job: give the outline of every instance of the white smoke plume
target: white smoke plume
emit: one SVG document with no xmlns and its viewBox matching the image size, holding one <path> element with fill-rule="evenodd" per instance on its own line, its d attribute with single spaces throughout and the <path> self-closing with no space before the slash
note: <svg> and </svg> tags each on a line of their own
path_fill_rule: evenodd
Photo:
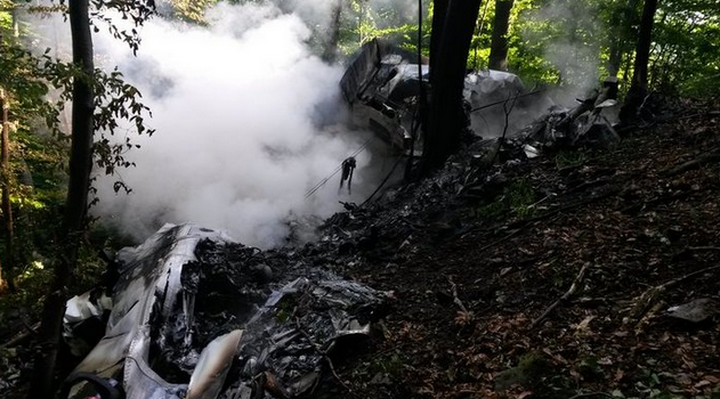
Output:
<svg viewBox="0 0 720 399">
<path fill-rule="evenodd" d="M 598 84 L 600 71 L 599 66 L 601 62 L 599 52 L 597 36 L 603 34 L 604 27 L 597 16 L 599 12 L 595 3 L 584 0 L 551 0 L 538 9 L 527 12 L 527 17 L 536 22 L 536 26 L 544 27 L 542 31 L 526 30 L 523 34 L 523 39 L 530 42 L 543 43 L 544 53 L 543 58 L 552 64 L 559 72 L 564 89 L 555 93 L 556 100 L 566 105 L 574 104 L 575 97 L 582 97 L 591 89 L 596 88 Z M 551 25 L 553 29 L 548 30 Z"/>
<path fill-rule="evenodd" d="M 222 4 L 208 12 L 209 27 L 198 27 L 157 19 L 149 21 L 141 30 L 142 43 L 136 59 L 123 44 L 104 36 L 96 35 L 96 53 L 106 67 L 118 65 L 128 81 L 140 89 L 154 116 L 147 124 L 158 131 L 151 137 L 134 137 L 133 141 L 143 146 L 127 155 L 138 167 L 120 170 L 120 177 L 133 191 L 129 194 L 115 194 L 111 187 L 115 177 L 98 176 L 100 204 L 92 210 L 101 220 L 121 226 L 124 231 L 141 238 L 166 222 L 193 222 L 207 227 L 224 229 L 243 243 L 264 247 L 282 245 L 291 230 L 288 220 L 310 216 L 326 217 L 339 209 L 338 200 L 360 202 L 375 188 L 371 170 L 383 160 L 373 159 L 370 150 L 358 154 L 352 196 L 338 196 L 339 173 L 307 201 L 304 197 L 308 190 L 335 171 L 342 161 L 363 145 L 367 136 L 327 122 L 329 118 L 339 121 L 343 110 L 337 88 L 343 69 L 325 64 L 309 52 L 306 43 L 312 32 L 298 15 L 281 12 L 276 6 L 249 4 L 238 6 Z"/>
</svg>

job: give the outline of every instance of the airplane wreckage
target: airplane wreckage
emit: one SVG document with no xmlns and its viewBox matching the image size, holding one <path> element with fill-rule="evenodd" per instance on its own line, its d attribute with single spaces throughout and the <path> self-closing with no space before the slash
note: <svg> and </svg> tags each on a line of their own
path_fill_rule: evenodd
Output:
<svg viewBox="0 0 720 399">
<path fill-rule="evenodd" d="M 60 398 L 240 399 L 293 398 L 311 394 L 323 381 L 336 375 L 332 364 L 371 339 L 373 323 L 384 317 L 393 294 L 375 290 L 332 273 L 330 265 L 343 259 L 349 247 L 362 247 L 384 233 L 371 221 L 354 237 L 338 226 L 339 234 L 325 236 L 316 247 L 263 251 L 234 242 L 226 234 L 192 225 L 166 225 L 139 246 L 119 251 L 111 266 L 114 283 L 69 300 L 67 304 L 63 336 L 73 355 L 83 359 L 63 384 Z M 369 127 L 392 149 L 412 155 L 412 141 L 421 142 L 416 124 L 420 91 L 419 84 L 428 84 L 428 61 L 377 39 L 366 44 L 350 64 L 341 82 L 342 93 L 351 108 L 355 123 Z M 619 138 L 603 112 L 613 106 L 618 82 L 608 79 L 602 90 L 573 109 L 555 107 L 510 139 L 481 140 L 478 149 L 493 143 L 511 148 L 514 156 L 533 158 L 545 148 L 570 145 L 611 145 Z M 469 72 L 465 92 L 469 127 L 482 132 L 485 117 L 474 117 L 473 110 L 507 109 L 507 103 L 527 94 L 518 76 L 496 71 Z M 398 228 L 409 215 L 387 215 L 389 229 Z M 360 223 L 359 219 L 337 215 L 329 223 Z"/>
<path fill-rule="evenodd" d="M 470 71 L 466 74 L 463 93 L 468 132 L 489 137 L 515 136 L 537 154 L 538 146 L 579 145 L 602 142 L 602 146 L 610 146 L 619 140 L 605 110 L 616 106 L 618 82 L 616 78 L 607 78 L 602 88 L 586 99 L 578 100 L 579 105 L 573 108 L 566 108 L 555 104 L 541 89 L 527 90 L 519 77 L 511 73 L 493 70 Z M 407 155 L 415 155 L 421 152 L 423 142 L 419 127 L 420 98 L 421 86 L 425 87 L 425 93 L 429 93 L 430 78 L 429 59 L 392 45 L 380 39 L 374 39 L 364 45 L 359 53 L 349 65 L 340 83 L 342 93 L 351 110 L 352 122 L 356 125 L 370 130 L 394 150 Z M 524 128 L 534 121 L 533 126 L 530 130 Z M 512 118 L 505 119 L 505 113 L 512 114 Z M 492 144 L 493 140 L 487 140 L 487 144 Z M 539 120 L 537 110 L 541 110 Z"/>
<path fill-rule="evenodd" d="M 117 281 L 112 289 L 112 301 L 100 289 L 69 300 L 65 317 L 65 340 L 75 356 L 87 352 L 86 323 L 107 322 L 104 335 L 66 380 L 60 398 L 80 398 L 97 397 L 119 399 L 294 398 L 310 392 L 315 388 L 338 354 L 351 349 L 370 336 L 372 323 L 382 317 L 384 304 L 390 295 L 341 278 L 314 265 L 307 265 L 297 253 L 265 252 L 235 243 L 226 234 L 191 225 L 166 225 L 141 245 L 121 250 L 116 259 Z"/>
</svg>

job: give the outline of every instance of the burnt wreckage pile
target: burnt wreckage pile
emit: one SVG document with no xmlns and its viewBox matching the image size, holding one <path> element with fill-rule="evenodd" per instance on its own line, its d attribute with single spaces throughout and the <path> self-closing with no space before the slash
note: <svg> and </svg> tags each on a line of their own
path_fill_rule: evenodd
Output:
<svg viewBox="0 0 720 399">
<path fill-rule="evenodd" d="M 477 219 L 468 217 L 466 203 L 479 196 L 488 201 L 500 194 L 509 177 L 529 174 L 531 166 L 528 160 L 548 151 L 569 146 L 610 147 L 619 139 L 607 115 L 615 103 L 616 81 L 608 80 L 600 91 L 571 110 L 557 107 L 518 133 L 489 140 L 473 137 L 433 177 L 386 190 L 377 201 L 361 206 L 346 204 L 348 211 L 332 216 L 320 230 L 320 239 L 302 247 L 263 251 L 238 244 L 222 233 L 189 225 L 165 226 L 142 245 L 120 251 L 117 256 L 118 280 L 107 297 L 98 292 L 71 299 L 67 306 L 65 338 L 75 355 L 85 357 L 65 383 L 63 397 L 82 398 L 99 393 L 105 397 L 150 398 L 289 398 L 322 393 L 318 386 L 335 376 L 334 365 L 371 336 L 371 325 L 387 313 L 391 295 L 339 277 L 349 265 L 368 264 L 381 273 L 421 250 L 477 228 Z M 371 82 L 381 73 L 386 83 L 398 76 L 404 54 L 376 43 L 369 62 L 351 65 L 348 76 L 357 76 L 349 92 L 361 116 L 375 113 L 390 145 L 405 148 L 408 118 L 414 118 L 412 108 L 396 108 L 398 98 L 410 106 L 415 100 L 412 95 L 393 97 L 395 89 L 385 94 L 393 103 L 383 102 L 382 86 Z M 486 95 L 499 87 L 511 90 L 499 101 L 505 109 L 521 95 L 512 76 L 487 73 L 485 78 L 468 79 L 478 86 L 466 85 L 469 97 L 494 104 Z M 108 322 L 97 343 L 82 332 L 102 318 Z M 362 72 L 362 65 L 375 68 L 390 55 L 397 55 L 384 72 Z M 410 65 L 403 73 L 411 75 L 418 65 Z"/>
<path fill-rule="evenodd" d="M 470 71 L 465 78 L 463 95 L 467 121 L 468 132 L 474 132 L 476 136 L 501 137 L 502 145 L 522 141 L 529 155 L 536 155 L 540 147 L 590 146 L 608 148 L 620 141 L 611 122 L 617 112 L 618 82 L 616 78 L 606 78 L 602 88 L 573 108 L 555 105 L 542 89 L 526 90 L 519 77 L 510 73 L 492 70 Z M 419 133 L 421 92 L 429 93 L 429 60 L 379 39 L 374 39 L 365 44 L 349 65 L 340 83 L 342 94 L 350 108 L 353 123 L 372 131 L 391 148 L 407 155 L 417 155 L 422 151 L 423 138 Z M 549 110 L 540 119 L 534 121 L 538 109 Z M 515 137 L 515 141 L 505 141 L 507 136 Z"/>
<path fill-rule="evenodd" d="M 167 225 L 137 248 L 125 248 L 118 255 L 119 279 L 113 290 L 112 303 L 105 334 L 66 380 L 61 397 L 83 398 L 97 394 L 105 398 L 292 398 L 310 393 L 326 378 L 332 378 L 333 363 L 341 359 L 343 354 L 367 340 L 371 332 L 371 324 L 383 316 L 387 294 L 341 278 L 324 268 L 325 257 L 306 256 L 290 250 L 265 252 L 235 243 L 221 233 L 189 225 L 175 226 Z M 88 343 L 77 337 L 87 319 L 101 316 L 104 304 L 87 296 L 71 300 L 68 305 L 69 313 L 87 315 L 84 321 L 66 318 L 66 339 L 76 351 Z"/>
</svg>

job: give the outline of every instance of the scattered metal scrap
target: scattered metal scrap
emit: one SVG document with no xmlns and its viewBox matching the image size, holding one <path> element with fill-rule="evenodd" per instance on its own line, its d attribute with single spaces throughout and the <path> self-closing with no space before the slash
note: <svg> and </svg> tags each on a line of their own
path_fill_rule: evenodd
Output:
<svg viewBox="0 0 720 399">
<path fill-rule="evenodd" d="M 341 91 L 346 101 L 351 106 L 353 122 L 360 126 L 367 127 L 395 150 L 406 151 L 415 131 L 421 84 L 427 84 L 429 77 L 428 59 L 424 58 L 419 61 L 416 54 L 397 47 L 381 39 L 373 39 L 364 45 L 348 67 L 340 82 Z M 422 69 L 422 76 L 418 73 Z"/>
<path fill-rule="evenodd" d="M 353 123 L 371 130 L 392 148 L 407 155 L 420 154 L 422 149 L 422 138 L 419 132 L 420 118 L 419 113 L 421 86 L 425 86 L 425 93 L 429 93 L 429 60 L 424 57 L 419 60 L 416 54 L 397 47 L 381 39 L 373 39 L 364 45 L 349 65 L 340 83 L 341 90 L 346 101 L 350 106 Z M 526 92 L 523 84 L 518 76 L 507 72 L 491 70 L 469 72 L 465 78 L 464 101 L 468 127 L 478 134 L 496 135 L 493 131 L 501 122 L 495 117 L 496 107 L 502 105 L 502 101 L 511 96 L 521 98 L 519 105 L 521 113 L 530 102 L 528 97 L 541 93 L 541 91 Z"/>
<path fill-rule="evenodd" d="M 520 134 L 526 144 L 530 145 L 534 148 L 557 148 L 586 146 L 596 148 L 610 148 L 619 143 L 620 138 L 612 123 L 606 114 L 607 110 L 617 106 L 617 80 L 609 77 L 605 82 L 602 89 L 584 100 L 578 100 L 578 104 L 575 108 L 569 109 L 554 107 L 543 117 L 532 124 Z"/>
<path fill-rule="evenodd" d="M 117 395 L 130 399 L 150 398 L 163 399 L 188 398 L 198 399 L 223 398 L 292 398 L 314 389 L 326 373 L 329 359 L 351 343 L 368 338 L 371 323 L 380 317 L 385 294 L 339 277 L 315 267 L 303 267 L 299 255 L 260 250 L 236 244 L 225 234 L 189 225 L 175 226 L 167 225 L 141 245 L 125 249 L 118 254 L 120 277 L 113 290 L 112 303 L 105 335 L 68 378 L 63 392 L 70 398 L 82 398 L 101 393 Z M 74 324 L 83 319 L 82 313 L 91 319 L 101 312 L 81 297 L 72 299 L 67 321 Z M 69 333 L 67 337 L 77 343 L 79 338 Z M 113 387 L 112 381 L 121 382 Z"/>
<path fill-rule="evenodd" d="M 717 301 L 709 298 L 702 298 L 667 309 L 668 315 L 671 317 L 695 323 L 699 323 L 709 319 L 714 316 L 720 313 L 720 306 Z"/>
</svg>

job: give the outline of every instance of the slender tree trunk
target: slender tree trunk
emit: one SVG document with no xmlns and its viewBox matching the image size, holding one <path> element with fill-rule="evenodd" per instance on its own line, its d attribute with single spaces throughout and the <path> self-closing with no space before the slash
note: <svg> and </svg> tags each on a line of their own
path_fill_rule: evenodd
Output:
<svg viewBox="0 0 720 399">
<path fill-rule="evenodd" d="M 14 280 L 13 282 L 14 256 L 13 240 L 14 236 L 12 206 L 10 196 L 11 183 L 10 179 L 11 175 L 9 164 L 9 97 L 4 88 L 0 88 L 0 104 L 2 108 L 2 133 L 0 143 L 0 166 L 2 178 L 2 196 L 1 205 L 4 218 L 5 248 L 4 267 L 8 286 L 11 291 L 15 291 Z M 0 273 L 0 283 L 3 277 Z"/>
<path fill-rule="evenodd" d="M 491 51 L 489 58 L 489 68 L 503 71 L 507 71 L 508 67 L 507 57 L 508 51 L 508 39 L 509 23 L 511 12 L 513 5 L 513 0 L 495 0 L 495 15 L 492 34 Z"/>
<path fill-rule="evenodd" d="M 637 45 L 632 83 L 620 113 L 620 117 L 623 122 L 627 122 L 635 118 L 639 107 L 647 93 L 648 75 L 648 64 L 652 39 L 652 32 L 656 10 L 657 10 L 658 0 L 645 0 Z"/>
<path fill-rule="evenodd" d="M 432 170 L 442 166 L 445 161 L 459 146 L 463 129 L 466 123 L 466 118 L 462 107 L 464 82 L 471 41 L 480 7 L 480 0 L 449 0 L 440 38 L 436 38 L 436 52 L 431 57 L 431 99 L 428 128 L 423 150 L 423 172 L 427 173 Z M 433 20 L 433 37 L 437 35 L 437 21 Z"/>
<path fill-rule="evenodd" d="M 614 35 L 611 35 L 610 40 L 608 66 L 607 64 L 608 74 L 613 77 L 617 77 L 622 61 L 622 43 L 623 39 L 621 34 Z M 624 22 L 622 18 L 623 12 L 619 9 L 614 12 L 610 22 L 611 22 L 611 28 L 614 28 L 619 34 L 624 24 Z"/>
<path fill-rule="evenodd" d="M 627 43 L 632 33 L 632 24 L 635 17 L 635 13 L 639 0 L 627 0 L 627 3 L 621 8 L 617 10 L 613 18 L 613 25 L 615 25 L 617 34 L 612 36 L 609 52 L 608 71 L 611 76 L 617 77 L 625 55 L 627 51 Z"/>
<path fill-rule="evenodd" d="M 616 37 L 611 45 L 608 63 L 608 74 L 613 77 L 617 77 L 622 63 L 623 54 L 620 47 L 620 43 L 615 43 L 620 40 L 618 39 Z"/>
<path fill-rule="evenodd" d="M 417 112 L 417 118 L 412 126 L 411 139 L 408 158 L 405 169 L 404 178 L 409 179 L 413 171 L 415 155 L 415 145 L 419 133 L 423 136 L 428 122 L 427 113 L 427 87 L 423 79 L 423 65 L 422 61 L 423 43 L 423 4 L 422 0 L 417 0 L 418 10 L 417 53 L 419 84 L 419 98 Z"/>
<path fill-rule="evenodd" d="M 484 0 L 485 2 L 482 13 L 479 18 L 478 26 L 477 26 L 475 35 L 478 39 L 474 47 L 473 69 L 477 70 L 480 68 L 479 61 L 478 52 L 480 45 L 480 40 L 479 40 L 483 33 L 484 29 L 485 21 L 487 13 L 491 0 Z"/>
<path fill-rule="evenodd" d="M 340 36 L 340 29 L 341 19 L 343 0 L 335 0 L 332 10 L 332 17 L 331 26 L 328 35 L 327 41 L 321 58 L 327 62 L 334 62 L 337 57 L 337 49 Z"/>
<path fill-rule="evenodd" d="M 20 34 L 18 15 L 17 6 L 13 6 L 11 13 L 12 21 L 12 25 L 13 37 L 18 38 Z"/>
<path fill-rule="evenodd" d="M 55 388 L 54 379 L 57 356 L 66 301 L 68 297 L 67 288 L 70 283 L 77 259 L 81 236 L 84 230 L 88 203 L 88 193 L 92 163 L 94 95 L 91 84 L 94 68 L 92 39 L 89 22 L 88 0 L 73 0 L 68 2 L 73 49 L 73 63 L 81 71 L 83 76 L 74 79 L 73 86 L 72 127 L 72 140 L 69 167 L 69 184 L 65 207 L 65 212 L 59 234 L 60 256 L 54 270 L 54 277 L 45 301 L 39 333 L 40 347 L 36 355 L 29 398 L 51 398 Z"/>
</svg>

